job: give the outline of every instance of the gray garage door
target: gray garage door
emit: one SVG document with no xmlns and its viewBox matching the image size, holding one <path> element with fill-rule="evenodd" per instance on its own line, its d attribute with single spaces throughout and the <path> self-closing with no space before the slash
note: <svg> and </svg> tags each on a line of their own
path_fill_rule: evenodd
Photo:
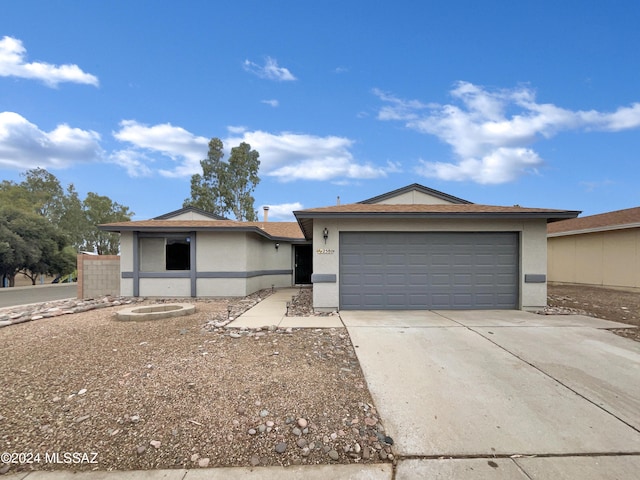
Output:
<svg viewBox="0 0 640 480">
<path fill-rule="evenodd" d="M 508 309 L 518 308 L 518 234 L 514 232 L 479 233 L 431 232 L 341 232 L 340 237 L 340 308 L 345 310 L 368 309 Z"/>
</svg>

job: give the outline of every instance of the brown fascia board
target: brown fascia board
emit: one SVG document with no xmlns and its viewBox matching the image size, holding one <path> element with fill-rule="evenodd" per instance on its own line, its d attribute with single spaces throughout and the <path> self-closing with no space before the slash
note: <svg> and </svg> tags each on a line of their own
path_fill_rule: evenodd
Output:
<svg viewBox="0 0 640 480">
<path fill-rule="evenodd" d="M 367 218 L 387 218 L 391 217 L 406 218 L 429 218 L 470 219 L 470 218 L 479 219 L 545 219 L 549 222 L 564 220 L 577 217 L 581 212 L 579 211 L 567 211 L 557 210 L 547 211 L 541 210 L 528 212 L 518 211 L 512 212 L 508 211 L 480 212 L 376 212 L 325 212 L 299 211 L 293 212 L 300 224 L 300 219 L 331 218 L 348 218 L 352 219 Z"/>
<path fill-rule="evenodd" d="M 610 225 L 587 228 L 582 229 L 570 230 L 565 230 L 557 232 L 553 232 L 546 234 L 549 238 L 565 236 L 576 235 L 592 233 L 597 233 L 611 231 L 616 231 L 636 228 L 640 228 L 640 223 L 630 223 L 628 224 Z"/>
<path fill-rule="evenodd" d="M 187 225 L 177 226 L 149 226 L 114 224 L 103 224 L 97 226 L 100 230 L 118 233 L 126 231 L 134 232 L 157 233 L 170 233 L 198 231 L 240 232 L 255 233 L 270 240 L 279 241 L 300 242 L 304 240 L 299 237 L 288 237 L 274 236 L 255 226 L 228 226 L 224 227 L 208 226 L 203 226 L 191 227 Z"/>
</svg>

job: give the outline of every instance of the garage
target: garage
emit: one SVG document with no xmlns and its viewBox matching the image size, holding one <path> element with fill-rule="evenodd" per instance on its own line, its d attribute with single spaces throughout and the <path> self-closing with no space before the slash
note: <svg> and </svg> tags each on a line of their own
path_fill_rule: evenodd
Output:
<svg viewBox="0 0 640 480">
<path fill-rule="evenodd" d="M 339 292 L 340 310 L 441 309 L 516 309 L 519 303 L 519 234 L 515 232 L 340 232 L 339 243 Z"/>
</svg>

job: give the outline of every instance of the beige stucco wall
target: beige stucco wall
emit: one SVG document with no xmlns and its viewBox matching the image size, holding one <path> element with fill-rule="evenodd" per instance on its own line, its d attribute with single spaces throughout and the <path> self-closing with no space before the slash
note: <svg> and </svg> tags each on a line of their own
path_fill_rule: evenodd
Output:
<svg viewBox="0 0 640 480">
<path fill-rule="evenodd" d="M 293 270 L 292 245 L 288 242 L 279 242 L 279 249 L 275 249 L 275 242 L 259 235 L 243 232 L 216 232 L 196 232 L 196 256 L 195 269 L 204 275 L 196 279 L 196 292 L 198 297 L 244 296 L 264 288 L 287 287 L 292 284 L 292 274 L 269 275 L 267 271 L 282 270 Z M 191 295 L 191 278 L 141 278 L 139 285 L 139 296 L 163 296 L 178 297 Z M 158 262 L 159 258 L 164 259 L 164 239 L 148 237 L 141 239 L 140 264 L 141 272 L 168 273 L 163 260 Z M 121 235 L 121 272 L 133 272 L 133 233 L 124 231 Z M 134 280 L 130 278 L 122 278 L 120 285 L 120 295 L 132 296 L 134 292 Z M 206 272 L 216 274 L 230 274 L 222 278 L 206 278 Z M 254 272 L 249 276 L 237 278 L 231 274 Z M 266 272 L 262 275 L 250 276 L 260 272 Z"/>
<path fill-rule="evenodd" d="M 165 238 L 145 237 L 139 239 L 140 257 L 140 272 L 162 272 L 166 271 L 165 252 Z"/>
<path fill-rule="evenodd" d="M 292 247 L 290 242 L 276 242 L 254 234 L 227 232 L 198 232 L 197 237 L 196 262 L 198 272 L 252 272 L 252 276 L 257 272 L 292 269 Z M 276 288 L 292 286 L 292 275 L 270 275 L 266 274 L 244 278 L 197 278 L 197 296 L 244 296 L 261 289 L 274 287 Z M 275 243 L 279 243 L 279 248 L 275 250 Z"/>
<path fill-rule="evenodd" d="M 546 220 L 505 221 L 485 220 L 399 220 L 330 220 L 314 222 L 313 270 L 314 274 L 336 274 L 336 283 L 314 283 L 314 308 L 321 310 L 337 310 L 339 306 L 339 233 L 350 231 L 458 231 L 481 232 L 499 231 L 520 232 L 520 308 L 529 309 L 546 306 L 546 283 L 525 283 L 524 278 L 525 274 L 546 274 L 547 263 L 546 256 Z M 325 245 L 322 232 L 325 227 L 329 230 L 329 236 Z"/>
<path fill-rule="evenodd" d="M 246 242 L 244 233 L 232 232 L 196 232 L 196 267 L 198 272 L 212 271 L 223 272 L 244 271 L 246 267 Z"/>
<path fill-rule="evenodd" d="M 139 296 L 146 297 L 191 297 L 191 283 L 189 278 L 140 278 L 139 289 Z"/>
<path fill-rule="evenodd" d="M 293 270 L 293 248 L 291 242 L 278 242 L 261 237 L 257 235 L 249 235 L 246 240 L 247 271 L 260 271 Z M 262 275 L 249 278 L 247 282 L 247 288 L 248 294 L 264 288 L 271 288 L 272 284 L 275 288 L 290 287 L 293 283 L 293 274 L 285 275 Z M 277 242 L 279 245 L 278 249 L 274 248 Z"/>
<path fill-rule="evenodd" d="M 170 217 L 170 220 L 174 221 L 175 220 L 195 220 L 216 221 L 207 215 L 203 215 L 193 211 L 187 211 Z"/>
<path fill-rule="evenodd" d="M 548 237 L 548 263 L 549 281 L 563 283 L 569 283 L 626 288 L 640 288 L 640 228 L 625 229 L 563 236 Z"/>
<path fill-rule="evenodd" d="M 127 272 L 131 272 L 133 269 L 133 232 L 121 232 L 120 237 L 120 273 Z M 133 279 L 129 278 L 121 278 L 120 285 L 120 291 L 122 296 L 133 296 L 134 292 L 133 283 Z"/>
</svg>

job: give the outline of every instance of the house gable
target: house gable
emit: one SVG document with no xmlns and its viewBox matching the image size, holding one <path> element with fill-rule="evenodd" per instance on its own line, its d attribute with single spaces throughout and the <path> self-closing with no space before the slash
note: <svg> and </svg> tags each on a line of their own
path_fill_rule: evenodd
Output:
<svg viewBox="0 0 640 480">
<path fill-rule="evenodd" d="M 153 218 L 153 220 L 227 220 L 225 217 L 215 214 L 206 211 L 195 207 L 185 207 Z"/>
<path fill-rule="evenodd" d="M 425 204 L 429 205 L 446 204 L 468 204 L 473 203 L 466 200 L 414 183 L 396 190 L 359 202 L 362 204 Z"/>
</svg>

